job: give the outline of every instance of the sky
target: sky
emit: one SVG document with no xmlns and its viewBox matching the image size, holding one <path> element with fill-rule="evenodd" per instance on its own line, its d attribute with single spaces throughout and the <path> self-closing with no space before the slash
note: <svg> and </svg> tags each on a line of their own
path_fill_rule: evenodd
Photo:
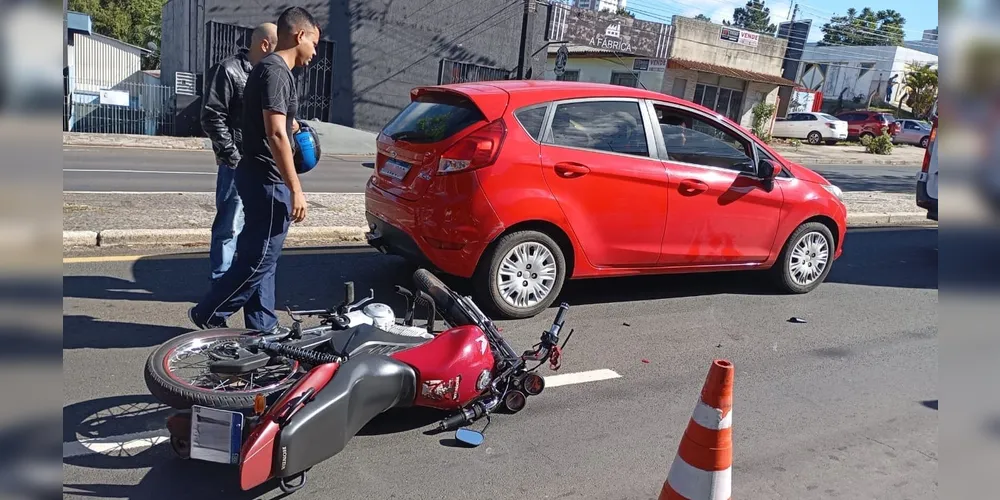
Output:
<svg viewBox="0 0 1000 500">
<path fill-rule="evenodd" d="M 823 2 L 816 0 L 798 1 L 800 10 L 795 19 L 813 19 L 812 27 L 808 41 L 813 42 L 822 39 L 823 34 L 820 28 L 833 16 L 846 14 L 847 9 L 853 7 L 860 12 L 865 7 L 869 7 L 876 11 L 886 9 L 899 11 L 906 20 L 904 27 L 906 40 L 921 40 L 924 29 L 935 29 L 938 25 L 938 4 L 936 0 L 877 0 L 867 1 L 849 0 L 843 3 Z M 723 20 L 730 20 L 735 7 L 744 7 L 748 0 L 627 0 L 627 8 L 639 19 L 668 23 L 673 15 L 680 15 L 693 17 L 701 13 L 709 16 L 713 22 L 719 23 Z M 791 1 L 787 0 L 765 0 L 765 7 L 770 9 L 772 23 L 777 24 L 789 19 Z"/>
</svg>

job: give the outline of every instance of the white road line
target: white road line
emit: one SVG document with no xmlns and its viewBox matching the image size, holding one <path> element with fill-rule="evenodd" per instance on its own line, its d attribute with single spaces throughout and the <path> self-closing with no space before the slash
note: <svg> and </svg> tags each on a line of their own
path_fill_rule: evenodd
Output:
<svg viewBox="0 0 1000 500">
<path fill-rule="evenodd" d="M 63 442 L 63 459 L 95 454 L 103 454 L 111 456 L 126 456 L 137 453 L 170 440 L 166 429 L 152 431 L 69 442 Z M 617 372 L 607 369 L 599 369 L 589 371 L 545 376 L 545 387 L 549 388 L 614 379 L 622 377 Z"/>
<path fill-rule="evenodd" d="M 127 173 L 150 174 L 186 175 L 217 175 L 217 172 L 178 171 L 137 170 L 115 169 L 64 169 L 63 172 L 79 172 L 102 173 Z"/>
<path fill-rule="evenodd" d="M 63 443 L 63 459 L 92 454 L 120 455 L 126 452 L 134 453 L 170 440 L 166 429 L 147 432 L 82 440 Z"/>
<path fill-rule="evenodd" d="M 608 380 L 622 377 L 617 372 L 607 369 L 599 369 L 589 371 L 548 376 L 544 377 L 546 388 Z"/>
</svg>

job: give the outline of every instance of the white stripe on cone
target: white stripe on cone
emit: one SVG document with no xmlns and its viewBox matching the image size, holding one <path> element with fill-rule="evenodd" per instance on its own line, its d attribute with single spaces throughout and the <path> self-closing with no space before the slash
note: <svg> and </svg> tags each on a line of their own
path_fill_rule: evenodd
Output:
<svg viewBox="0 0 1000 500">
<path fill-rule="evenodd" d="M 732 424 L 732 413 L 731 409 L 724 417 L 721 410 L 710 406 L 699 400 L 693 412 L 692 419 L 697 423 L 703 427 L 710 430 L 719 430 L 731 428 Z"/>
<path fill-rule="evenodd" d="M 731 496 L 731 487 L 732 471 L 731 467 L 721 471 L 711 472 L 702 470 L 688 464 L 678 455 L 674 460 L 668 475 L 668 482 L 671 488 L 685 498 L 692 500 L 729 500 Z"/>
</svg>

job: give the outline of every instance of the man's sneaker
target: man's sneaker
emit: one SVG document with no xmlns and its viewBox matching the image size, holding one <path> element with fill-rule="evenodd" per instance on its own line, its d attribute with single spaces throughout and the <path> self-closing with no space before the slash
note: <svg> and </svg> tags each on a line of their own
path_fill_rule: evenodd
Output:
<svg viewBox="0 0 1000 500">
<path fill-rule="evenodd" d="M 217 326 L 206 323 L 197 321 L 194 315 L 194 307 L 191 307 L 188 311 L 188 316 L 190 321 L 199 329 L 203 330 L 217 328 L 225 328 L 228 326 L 224 323 Z"/>
</svg>

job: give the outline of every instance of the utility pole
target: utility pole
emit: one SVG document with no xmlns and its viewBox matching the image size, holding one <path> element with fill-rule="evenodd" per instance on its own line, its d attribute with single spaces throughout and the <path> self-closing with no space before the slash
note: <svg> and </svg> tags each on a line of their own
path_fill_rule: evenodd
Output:
<svg viewBox="0 0 1000 500">
<path fill-rule="evenodd" d="M 537 8 L 536 0 L 524 0 L 523 16 L 522 21 L 521 37 L 518 58 L 517 75 L 517 79 L 524 79 L 528 77 L 532 59 L 530 39 L 533 40 L 534 26 Z"/>
</svg>

